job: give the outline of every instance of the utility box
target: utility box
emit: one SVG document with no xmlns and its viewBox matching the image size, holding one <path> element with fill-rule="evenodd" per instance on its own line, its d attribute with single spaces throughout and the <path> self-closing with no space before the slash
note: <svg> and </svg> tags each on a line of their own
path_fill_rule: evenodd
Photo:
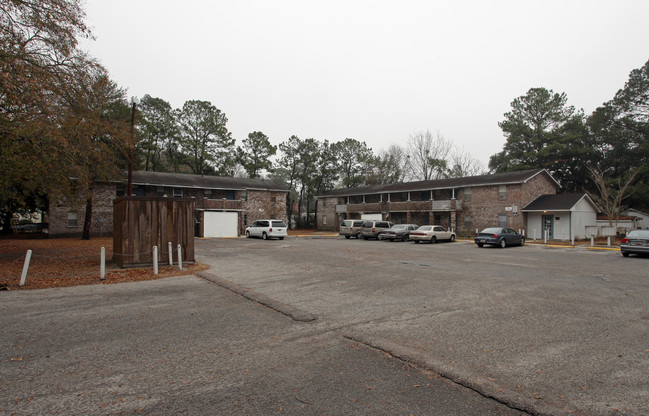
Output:
<svg viewBox="0 0 649 416">
<path fill-rule="evenodd" d="M 169 258 L 169 243 L 171 243 L 173 263 L 176 264 L 178 259 L 178 244 L 180 244 L 183 263 L 187 262 L 191 263 L 195 262 L 194 251 L 194 216 L 195 200 L 190 198 L 144 197 L 126 197 L 119 197 L 114 200 L 113 219 L 113 262 L 122 267 L 146 266 L 153 264 L 153 247 L 158 246 L 158 261 L 162 264 L 168 264 Z"/>
</svg>

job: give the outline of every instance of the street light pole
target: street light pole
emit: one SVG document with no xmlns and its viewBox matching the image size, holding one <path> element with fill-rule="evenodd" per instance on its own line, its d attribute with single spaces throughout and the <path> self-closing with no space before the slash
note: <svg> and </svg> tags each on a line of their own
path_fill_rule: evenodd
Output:
<svg viewBox="0 0 649 416">
<path fill-rule="evenodd" d="M 133 158 L 135 142 L 134 133 L 136 107 L 140 100 L 136 97 L 131 97 L 132 112 L 131 123 L 130 135 L 129 158 L 128 183 L 127 195 L 132 197 L 132 185 L 133 163 Z"/>
</svg>

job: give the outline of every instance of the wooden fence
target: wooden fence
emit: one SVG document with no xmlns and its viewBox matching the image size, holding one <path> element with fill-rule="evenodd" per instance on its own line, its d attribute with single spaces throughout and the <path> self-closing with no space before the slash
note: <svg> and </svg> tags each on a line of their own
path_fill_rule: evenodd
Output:
<svg viewBox="0 0 649 416">
<path fill-rule="evenodd" d="M 194 263 L 194 198 L 137 197 L 120 197 L 114 200 L 113 219 L 113 261 L 121 267 L 148 265 L 153 264 L 153 245 L 158 247 L 159 263 L 168 263 L 169 255 L 173 255 L 173 262 L 177 263 L 177 248 L 180 243 L 183 262 Z M 169 253 L 169 242 L 172 247 L 172 253 Z"/>
</svg>

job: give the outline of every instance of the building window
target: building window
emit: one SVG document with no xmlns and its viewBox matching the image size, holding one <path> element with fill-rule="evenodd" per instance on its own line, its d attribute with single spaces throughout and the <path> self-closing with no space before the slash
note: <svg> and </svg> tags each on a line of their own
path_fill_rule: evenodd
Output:
<svg viewBox="0 0 649 416">
<path fill-rule="evenodd" d="M 205 190 L 204 191 L 204 197 L 208 199 L 212 199 L 212 191 L 211 189 L 207 189 Z"/>
<path fill-rule="evenodd" d="M 470 202 L 472 197 L 472 189 L 470 188 L 465 188 L 464 191 L 464 202 Z"/>
<path fill-rule="evenodd" d="M 67 215 L 67 227 L 72 228 L 77 228 L 78 226 L 78 214 L 75 212 L 68 212 Z"/>
<path fill-rule="evenodd" d="M 183 189 L 181 188 L 173 188 L 173 197 L 178 198 L 182 198 L 183 196 Z"/>
<path fill-rule="evenodd" d="M 247 194 L 247 190 L 243 190 L 242 192 L 241 190 L 241 199 L 243 199 L 245 201 L 249 200 L 248 199 Z"/>
<path fill-rule="evenodd" d="M 243 225 L 246 226 L 247 224 L 247 214 L 244 214 L 243 219 Z"/>
<path fill-rule="evenodd" d="M 116 190 L 116 195 L 117 197 L 124 196 L 126 193 L 126 187 L 122 185 L 117 185 Z"/>
<path fill-rule="evenodd" d="M 164 195 L 164 188 L 165 187 L 160 186 L 156 187 L 156 196 L 159 197 L 163 197 Z"/>
<path fill-rule="evenodd" d="M 420 195 L 421 201 L 429 201 L 430 199 L 430 191 L 424 191 L 422 192 L 421 193 L 421 197 Z"/>
<path fill-rule="evenodd" d="M 132 196 L 145 196 L 145 188 L 144 186 L 132 185 Z"/>
<path fill-rule="evenodd" d="M 325 207 L 327 202 L 327 199 L 326 198 L 322 198 L 322 206 Z"/>
<path fill-rule="evenodd" d="M 501 201 L 506 199 L 506 185 L 500 185 L 498 189 L 498 199 L 501 200 Z"/>
<path fill-rule="evenodd" d="M 464 223 L 465 227 L 467 230 L 471 230 L 472 226 L 472 217 L 469 215 L 465 215 L 464 219 Z"/>
<path fill-rule="evenodd" d="M 228 200 L 234 200 L 235 198 L 235 191 L 233 190 L 226 190 L 225 193 L 225 199 Z"/>
</svg>

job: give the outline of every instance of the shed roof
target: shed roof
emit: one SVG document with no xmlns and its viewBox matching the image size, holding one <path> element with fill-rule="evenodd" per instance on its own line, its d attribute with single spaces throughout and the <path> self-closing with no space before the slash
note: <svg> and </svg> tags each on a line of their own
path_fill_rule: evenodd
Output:
<svg viewBox="0 0 649 416">
<path fill-rule="evenodd" d="M 526 212 L 537 211 L 569 211 L 580 201 L 585 198 L 591 205 L 595 211 L 597 211 L 597 207 L 588 195 L 584 193 L 568 193 L 564 194 L 553 194 L 541 195 L 522 208 L 522 211 Z"/>
<path fill-rule="evenodd" d="M 260 190 L 279 191 L 286 192 L 287 188 L 281 184 L 275 181 L 267 179 L 247 178 L 240 178 L 190 174 L 146 171 L 133 171 L 133 183 L 140 185 L 165 186 L 189 188 L 232 190 L 245 190 L 249 189 Z"/>
<path fill-rule="evenodd" d="M 524 183 L 538 175 L 545 175 L 559 188 L 559 183 L 544 169 L 529 170 L 456 178 L 441 179 L 422 181 L 397 183 L 393 184 L 336 189 L 318 196 L 321 197 L 332 197 L 375 194 L 379 193 L 420 191 L 478 186 L 517 184 Z"/>
</svg>

